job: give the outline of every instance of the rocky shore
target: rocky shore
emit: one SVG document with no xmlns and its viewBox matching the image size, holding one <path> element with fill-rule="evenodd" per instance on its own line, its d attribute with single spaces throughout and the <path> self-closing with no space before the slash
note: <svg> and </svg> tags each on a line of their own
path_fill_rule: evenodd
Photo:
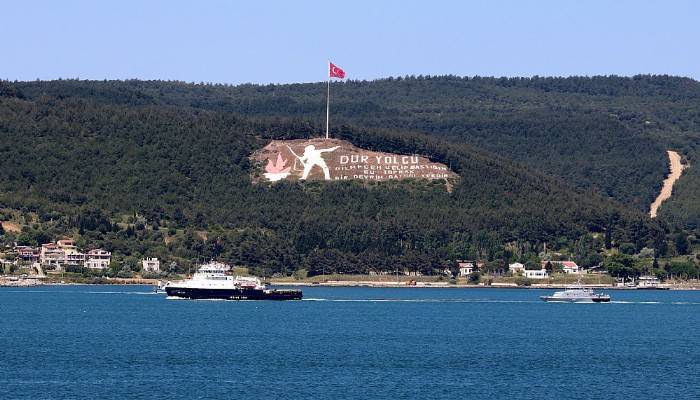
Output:
<svg viewBox="0 0 700 400">
<path fill-rule="evenodd" d="M 45 284 L 41 280 L 34 278 L 7 277 L 0 277 L 0 287 L 31 287 Z"/>
</svg>

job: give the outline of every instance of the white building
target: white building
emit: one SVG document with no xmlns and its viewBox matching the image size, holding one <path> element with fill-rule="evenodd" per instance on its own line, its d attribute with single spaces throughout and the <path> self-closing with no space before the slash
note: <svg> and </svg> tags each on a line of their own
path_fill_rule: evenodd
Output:
<svg viewBox="0 0 700 400">
<path fill-rule="evenodd" d="M 142 260 L 142 268 L 144 272 L 160 272 L 160 263 L 158 259 L 159 258 L 146 258 Z"/>
<path fill-rule="evenodd" d="M 513 275 L 522 274 L 523 274 L 525 270 L 525 266 L 521 263 L 516 262 L 516 263 L 509 264 L 509 273 L 510 271 Z"/>
<path fill-rule="evenodd" d="M 661 282 L 657 277 L 653 276 L 640 276 L 637 280 L 637 287 L 644 288 L 658 288 L 661 283 Z"/>
<path fill-rule="evenodd" d="M 523 276 L 527 278 L 534 279 L 544 279 L 549 278 L 549 275 L 546 269 L 542 269 L 540 270 L 523 270 Z"/>
<path fill-rule="evenodd" d="M 78 250 L 74 248 L 72 249 L 64 249 L 64 265 L 69 266 L 81 266 L 85 263 L 86 259 L 86 254 L 78 251 Z"/>
<path fill-rule="evenodd" d="M 94 269 L 104 269 L 109 268 L 111 260 L 111 252 L 105 250 L 99 249 L 93 249 L 88 252 L 86 256 L 86 260 L 84 264 L 85 268 Z"/>
<path fill-rule="evenodd" d="M 41 244 L 39 259 L 41 264 L 44 265 L 57 268 L 61 268 L 62 267 L 65 256 L 63 249 L 58 248 L 57 244 L 51 243 Z"/>
<path fill-rule="evenodd" d="M 581 274 L 582 270 L 575 262 L 571 261 L 542 261 L 542 268 L 544 269 L 549 262 L 553 265 L 558 265 L 562 267 L 563 273 L 568 274 Z"/>
<path fill-rule="evenodd" d="M 472 273 L 475 269 L 474 264 L 473 262 L 463 261 L 458 261 L 459 272 L 459 276 L 462 277 L 466 277 L 472 274 Z"/>
<path fill-rule="evenodd" d="M 77 267 L 83 265 L 86 259 L 86 255 L 78 250 L 72 239 L 61 239 L 56 242 L 56 244 L 52 243 L 42 244 L 41 248 L 38 255 L 39 262 L 44 265 L 56 268 L 56 270 L 61 270 L 67 266 L 72 266 Z"/>
<path fill-rule="evenodd" d="M 231 270 L 231 266 L 225 263 L 213 260 L 208 262 L 201 265 L 200 264 L 200 268 L 202 267 L 206 267 L 212 269 L 219 269 L 223 271 L 229 271 Z"/>
</svg>

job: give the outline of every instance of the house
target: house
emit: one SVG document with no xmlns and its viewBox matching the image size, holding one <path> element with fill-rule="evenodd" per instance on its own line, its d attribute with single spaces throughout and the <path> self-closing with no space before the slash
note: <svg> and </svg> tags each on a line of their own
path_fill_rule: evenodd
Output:
<svg viewBox="0 0 700 400">
<path fill-rule="evenodd" d="M 47 243 L 41 245 L 39 257 L 39 262 L 43 265 L 60 269 L 63 267 L 65 256 L 64 250 L 59 248 L 55 243 Z"/>
<path fill-rule="evenodd" d="M 62 261 L 62 267 L 69 266 L 73 266 L 77 267 L 79 266 L 83 266 L 86 260 L 86 256 L 84 253 L 80 252 L 76 249 L 69 249 L 64 251 L 64 257 Z"/>
<path fill-rule="evenodd" d="M 86 255 L 86 260 L 84 264 L 85 268 L 96 269 L 104 269 L 109 268 L 111 261 L 111 252 L 105 250 L 99 249 L 94 249 L 89 251 Z"/>
<path fill-rule="evenodd" d="M 407 268 L 404 268 L 403 273 L 403 275 L 408 276 L 422 276 L 421 272 L 416 270 L 411 270 Z"/>
<path fill-rule="evenodd" d="M 74 240 L 70 239 L 61 239 L 56 242 L 57 247 L 65 250 L 66 249 L 78 249 L 75 245 Z"/>
<path fill-rule="evenodd" d="M 146 258 L 142 260 L 142 268 L 144 272 L 160 272 L 160 263 L 158 259 L 159 258 Z"/>
<path fill-rule="evenodd" d="M 68 266 L 78 267 L 84 264 L 86 257 L 84 253 L 80 252 L 74 244 L 73 239 L 63 239 L 57 241 L 55 244 L 53 243 L 42 244 L 39 254 L 39 261 L 41 264 L 61 270 Z"/>
<path fill-rule="evenodd" d="M 14 246 L 14 250 L 19 258 L 24 261 L 34 263 L 39 261 L 41 250 L 37 248 L 29 246 Z"/>
<path fill-rule="evenodd" d="M 564 273 L 569 274 L 579 274 L 583 271 L 582 270 L 575 262 L 571 261 L 563 261 L 559 263 L 562 265 Z"/>
<path fill-rule="evenodd" d="M 547 263 L 551 263 L 553 265 L 557 265 L 562 267 L 563 273 L 568 274 L 581 274 L 581 269 L 575 262 L 571 261 L 542 261 L 542 269 L 546 268 Z"/>
<path fill-rule="evenodd" d="M 459 270 L 459 276 L 462 277 L 466 277 L 470 275 L 475 271 L 475 267 L 473 262 L 468 261 L 464 261 L 458 260 L 457 262 Z"/>
<path fill-rule="evenodd" d="M 84 265 L 86 258 L 85 254 L 79 251 L 77 247 L 72 239 L 61 239 L 56 242 L 56 246 L 58 249 L 63 251 L 63 257 L 60 261 L 61 267 L 70 266 L 76 267 Z"/>
<path fill-rule="evenodd" d="M 509 272 L 513 274 L 514 275 L 523 274 L 525 270 L 525 268 L 524 264 L 516 262 L 516 263 L 509 264 Z"/>
<path fill-rule="evenodd" d="M 544 269 L 538 270 L 523 270 L 523 276 L 527 278 L 534 279 L 544 279 L 549 278 L 549 275 L 546 269 L 542 268 Z"/>
</svg>

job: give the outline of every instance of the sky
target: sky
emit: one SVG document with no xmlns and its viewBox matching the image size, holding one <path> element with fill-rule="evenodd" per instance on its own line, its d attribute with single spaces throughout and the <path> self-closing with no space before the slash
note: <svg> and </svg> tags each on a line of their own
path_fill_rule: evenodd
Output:
<svg viewBox="0 0 700 400">
<path fill-rule="evenodd" d="M 512 76 L 541 76 L 666 74 L 700 78 L 700 22 L 700 1 L 591 0 L 451 1 L 336 0 L 316 1 L 293 0 L 283 1 L 190 1 L 168 0 L 61 1 L 1 0 L 0 5 L 0 79 L 23 80 L 70 78 L 89 79 L 154 79 L 237 84 L 315 82 L 326 80 L 328 59 L 347 71 L 347 79 L 366 80 L 409 75 Z"/>
</svg>

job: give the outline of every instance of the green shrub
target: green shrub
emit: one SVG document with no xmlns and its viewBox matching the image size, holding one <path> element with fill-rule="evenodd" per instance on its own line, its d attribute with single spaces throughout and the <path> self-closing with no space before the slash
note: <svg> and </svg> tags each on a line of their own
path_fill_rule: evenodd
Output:
<svg viewBox="0 0 700 400">
<path fill-rule="evenodd" d="M 515 278 L 515 282 L 517 286 L 531 286 L 532 282 L 532 280 L 528 278 L 520 276 L 519 276 Z"/>
<path fill-rule="evenodd" d="M 469 283 L 475 284 L 479 283 L 479 282 L 481 278 L 481 273 L 477 271 L 473 271 L 469 276 Z"/>
</svg>

